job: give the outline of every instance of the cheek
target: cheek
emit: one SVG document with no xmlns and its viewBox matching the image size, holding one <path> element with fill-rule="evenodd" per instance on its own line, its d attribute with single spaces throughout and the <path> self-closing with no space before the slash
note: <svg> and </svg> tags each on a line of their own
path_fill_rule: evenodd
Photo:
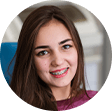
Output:
<svg viewBox="0 0 112 111">
<path fill-rule="evenodd" d="M 48 72 L 49 68 L 48 65 L 49 67 L 49 62 L 46 60 L 39 59 L 35 59 L 35 65 L 37 69 L 37 71 L 46 72 Z"/>
<path fill-rule="evenodd" d="M 68 58 L 69 56 L 68 61 L 71 66 L 77 66 L 78 59 L 77 52 L 76 51 L 72 51 L 69 55 Z"/>
</svg>

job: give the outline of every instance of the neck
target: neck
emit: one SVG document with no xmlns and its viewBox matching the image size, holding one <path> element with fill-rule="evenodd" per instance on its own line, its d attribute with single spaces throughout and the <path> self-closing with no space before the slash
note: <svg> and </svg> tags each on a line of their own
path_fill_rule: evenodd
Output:
<svg viewBox="0 0 112 111">
<path fill-rule="evenodd" d="M 56 101 L 68 99 L 69 97 L 70 92 L 71 88 L 70 84 L 69 86 L 59 87 L 51 87 L 51 89 L 56 100 Z"/>
</svg>

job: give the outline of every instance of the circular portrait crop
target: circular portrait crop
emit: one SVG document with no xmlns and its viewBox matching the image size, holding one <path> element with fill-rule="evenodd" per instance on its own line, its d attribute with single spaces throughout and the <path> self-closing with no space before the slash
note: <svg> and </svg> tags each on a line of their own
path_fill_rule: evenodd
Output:
<svg viewBox="0 0 112 111">
<path fill-rule="evenodd" d="M 28 8 L 23 11 L 17 16 L 13 20 L 8 27 L 4 35 L 1 45 L 1 65 L 4 76 L 7 82 L 14 93 L 27 103 L 35 107 L 40 109 L 57 111 L 68 110 L 80 106 L 88 101 L 96 95 L 103 85 L 108 75 L 110 69 L 111 63 L 111 47 L 110 43 L 109 38 L 104 28 L 98 19 L 94 15 L 84 8 L 78 5 L 66 1 L 55 1 L 57 2 L 46 1 L 34 5 Z"/>
</svg>

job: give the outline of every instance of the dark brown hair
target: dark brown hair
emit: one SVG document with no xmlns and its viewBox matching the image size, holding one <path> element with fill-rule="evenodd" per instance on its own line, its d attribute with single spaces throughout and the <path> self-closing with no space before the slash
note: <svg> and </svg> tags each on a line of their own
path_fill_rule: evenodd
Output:
<svg viewBox="0 0 112 111">
<path fill-rule="evenodd" d="M 40 79 L 36 70 L 34 63 L 34 57 L 33 59 L 34 53 L 34 46 L 35 40 L 38 34 L 40 28 L 53 19 L 55 19 L 64 24 L 69 31 L 73 40 L 75 46 L 78 54 L 78 65 L 76 73 L 72 81 L 71 82 L 71 88 L 70 97 L 72 98 L 73 93 L 76 97 L 80 94 L 83 93 L 84 93 L 89 97 L 86 92 L 84 77 L 84 63 L 83 50 L 81 42 L 77 31 L 74 25 L 64 13 L 58 8 L 54 6 L 43 6 L 33 11 L 26 19 L 22 27 L 22 30 L 21 30 L 18 42 L 17 50 L 15 56 L 16 59 L 14 68 L 12 76 L 12 80 L 10 86 L 15 93 L 21 98 L 28 103 L 36 107 L 48 110 L 52 110 L 57 111 L 57 106 L 56 101 L 53 95 L 51 90 L 45 82 Z M 71 103 L 73 102 L 72 100 L 70 104 L 67 105 L 73 104 Z M 75 90 L 75 95 L 74 93 Z M 52 100 L 53 98 L 53 102 Z"/>
</svg>

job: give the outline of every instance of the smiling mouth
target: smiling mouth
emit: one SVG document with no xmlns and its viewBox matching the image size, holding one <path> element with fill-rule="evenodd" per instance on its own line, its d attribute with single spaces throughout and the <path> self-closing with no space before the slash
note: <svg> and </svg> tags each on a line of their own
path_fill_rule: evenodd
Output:
<svg viewBox="0 0 112 111">
<path fill-rule="evenodd" d="M 65 73 L 69 68 L 67 66 L 67 68 L 60 71 L 54 71 L 50 72 L 50 74 L 55 75 L 61 75 Z"/>
</svg>

